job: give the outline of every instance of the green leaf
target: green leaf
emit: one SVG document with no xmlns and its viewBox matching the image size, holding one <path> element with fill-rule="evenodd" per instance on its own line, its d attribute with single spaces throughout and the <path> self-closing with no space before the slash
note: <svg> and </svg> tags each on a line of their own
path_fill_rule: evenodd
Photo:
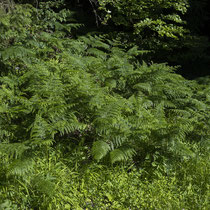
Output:
<svg viewBox="0 0 210 210">
<path fill-rule="evenodd" d="M 102 159 L 103 157 L 107 155 L 108 151 L 110 151 L 110 147 L 109 144 L 108 144 L 105 142 L 101 140 L 97 141 L 96 141 L 93 143 L 92 152 L 94 159 L 98 161 Z"/>
</svg>

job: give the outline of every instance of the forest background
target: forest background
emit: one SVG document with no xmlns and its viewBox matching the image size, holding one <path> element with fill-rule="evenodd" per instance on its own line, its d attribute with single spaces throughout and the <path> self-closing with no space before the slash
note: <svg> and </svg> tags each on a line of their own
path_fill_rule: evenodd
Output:
<svg viewBox="0 0 210 210">
<path fill-rule="evenodd" d="M 164 209 L 209 209 L 209 151 L 210 129 L 210 55 L 209 12 L 210 4 L 208 0 L 115 0 L 57 0 L 53 1 L 43 0 L 0 0 L 0 7 L 0 209 Z"/>
</svg>

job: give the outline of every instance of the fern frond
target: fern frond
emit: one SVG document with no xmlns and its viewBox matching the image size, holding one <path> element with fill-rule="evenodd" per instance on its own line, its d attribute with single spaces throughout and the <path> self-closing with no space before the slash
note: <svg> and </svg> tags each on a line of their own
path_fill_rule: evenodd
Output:
<svg viewBox="0 0 210 210">
<path fill-rule="evenodd" d="M 126 137 L 118 136 L 114 136 L 112 139 L 113 148 L 117 148 L 121 146 L 122 146 L 123 143 L 126 142 L 127 138 Z"/>
<path fill-rule="evenodd" d="M 9 166 L 8 171 L 8 175 L 15 175 L 22 176 L 24 175 L 33 169 L 34 163 L 34 161 L 30 159 L 16 159 L 18 160 L 13 160 L 11 164 Z"/>
<path fill-rule="evenodd" d="M 110 159 L 112 164 L 119 161 L 125 161 L 132 157 L 135 154 L 135 150 L 134 149 L 127 147 L 125 148 L 121 147 L 123 148 L 119 148 L 114 150 L 110 152 Z"/>
<path fill-rule="evenodd" d="M 90 48 L 87 50 L 87 54 L 90 55 L 94 55 L 94 56 L 104 59 L 105 61 L 107 56 L 106 53 L 96 48 Z"/>
<path fill-rule="evenodd" d="M 108 144 L 105 142 L 101 140 L 97 141 L 96 140 L 93 144 L 92 148 L 92 152 L 94 159 L 98 161 L 100 160 L 107 155 L 107 154 L 110 150 L 110 148 L 109 144 Z"/>
<path fill-rule="evenodd" d="M 0 57 L 1 57 L 3 61 L 5 61 L 9 59 L 14 59 L 19 58 L 23 59 L 27 57 L 32 57 L 36 54 L 33 51 L 26 48 L 22 46 L 12 46 L 8 48 L 3 51 L 0 52 Z"/>
<path fill-rule="evenodd" d="M 150 84 L 148 83 L 140 83 L 136 84 L 132 87 L 135 89 L 148 92 L 149 94 L 151 92 L 152 88 Z"/>
<path fill-rule="evenodd" d="M 43 175 L 39 175 L 33 178 L 32 182 L 34 186 L 37 191 L 46 195 L 51 196 L 53 195 L 55 188 L 55 184 L 53 183 L 54 177 L 53 177 L 48 174 L 48 176 L 46 177 L 41 176 Z"/>
<path fill-rule="evenodd" d="M 5 157 L 5 155 L 12 159 L 13 158 L 17 159 L 17 158 L 21 157 L 23 153 L 29 149 L 31 148 L 22 143 L 0 143 L 0 155 L 4 155 Z"/>
<path fill-rule="evenodd" d="M 96 36 L 92 37 L 94 36 L 89 36 L 89 38 L 91 42 L 91 46 L 95 48 L 109 49 L 111 47 L 109 45 L 104 42 L 104 41 L 100 39 L 101 38 Z"/>
<path fill-rule="evenodd" d="M 152 52 L 148 50 L 139 50 L 137 46 L 135 46 L 131 48 L 127 51 L 127 53 L 130 57 L 131 56 L 143 55 L 144 54 Z"/>
</svg>

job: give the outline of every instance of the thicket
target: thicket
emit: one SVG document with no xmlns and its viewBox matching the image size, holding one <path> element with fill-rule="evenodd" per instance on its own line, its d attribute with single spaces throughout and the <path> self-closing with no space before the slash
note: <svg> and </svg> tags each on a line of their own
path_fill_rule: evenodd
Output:
<svg viewBox="0 0 210 210">
<path fill-rule="evenodd" d="M 208 199 L 209 193 L 209 170 L 210 104 L 210 89 L 208 77 L 190 81 L 175 73 L 176 68 L 163 63 L 145 62 L 142 58 L 148 51 L 133 43 L 123 46 L 121 38 L 99 33 L 82 35 L 76 32 L 79 28 L 84 26 L 75 19 L 75 12 L 65 8 L 60 0 L 51 2 L 41 2 L 37 5 L 25 4 L 3 4 L 0 11 L 0 140 L 0 209 L 7 209 L 154 209 L 204 209 L 209 207 Z M 143 26 L 149 29 L 148 35 L 143 38 L 150 41 L 150 35 L 157 32 L 156 41 L 161 36 L 176 39 L 175 34 L 183 28 L 176 27 L 160 20 L 155 19 Z M 149 6 L 146 0 L 143 19 L 154 16 L 146 11 L 160 1 L 151 1 Z M 157 30 L 158 24 L 163 24 L 164 34 Z M 186 4 L 182 4 L 177 8 L 184 11 Z M 138 28 L 143 21 L 136 20 Z M 116 6 L 111 0 L 108 6 Z M 104 1 L 99 1 L 103 7 Z M 170 34 L 165 34 L 168 29 Z"/>
</svg>

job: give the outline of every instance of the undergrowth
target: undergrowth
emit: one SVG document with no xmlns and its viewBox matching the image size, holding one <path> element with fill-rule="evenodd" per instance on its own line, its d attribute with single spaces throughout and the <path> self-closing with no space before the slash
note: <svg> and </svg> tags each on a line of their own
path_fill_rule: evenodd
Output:
<svg viewBox="0 0 210 210">
<path fill-rule="evenodd" d="M 197 81 L 189 81 L 175 73 L 176 67 L 171 67 L 165 64 L 146 63 L 136 57 L 145 53 L 135 46 L 126 51 L 118 41 L 105 39 L 103 35 L 90 35 L 73 37 L 77 28 L 81 26 L 74 18 L 74 12 L 64 9 L 56 13 L 52 8 L 57 6 L 56 2 L 41 3 L 39 8 L 35 8 L 30 5 L 16 5 L 9 13 L 1 10 L 0 19 L 0 151 L 0 205 L 1 209 L 123 209 L 151 209 L 204 209 L 208 207 L 208 176 L 209 168 L 208 159 L 210 128 L 210 95 L 208 79 L 201 78 Z"/>
<path fill-rule="evenodd" d="M 134 166 L 126 167 L 119 166 L 109 167 L 92 163 L 85 168 L 81 165 L 77 170 L 73 167 L 68 167 L 74 164 L 71 160 L 63 158 L 59 151 L 51 150 L 48 155 L 48 159 L 37 153 L 37 159 L 34 159 L 34 168 L 26 172 L 23 177 L 15 176 L 11 174 L 3 178 L 3 174 L 1 170 L 1 180 L 7 180 L 7 182 L 1 182 L 0 199 L 1 205 L 1 209 L 91 209 L 190 209 L 208 209 L 209 205 L 209 187 L 208 183 L 209 175 L 209 167 L 208 160 L 202 156 L 198 161 L 186 160 L 179 164 L 174 164 L 173 169 L 168 169 L 167 166 L 159 163 L 159 169 L 154 170 L 152 174 L 143 168 L 138 169 Z"/>
</svg>

